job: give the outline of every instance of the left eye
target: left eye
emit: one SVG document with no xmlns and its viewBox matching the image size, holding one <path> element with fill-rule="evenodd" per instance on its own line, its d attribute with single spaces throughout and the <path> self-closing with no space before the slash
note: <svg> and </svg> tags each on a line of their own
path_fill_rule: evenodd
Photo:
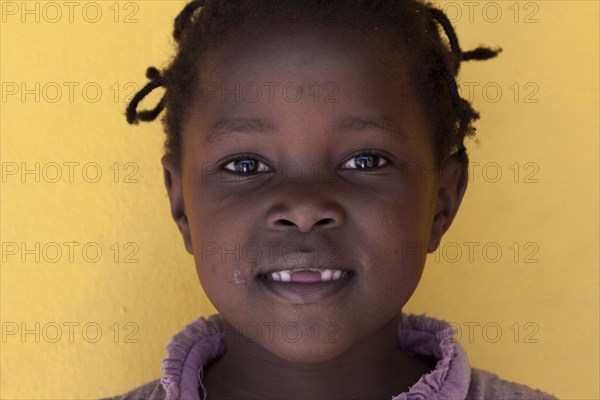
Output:
<svg viewBox="0 0 600 400">
<path fill-rule="evenodd" d="M 352 157 L 347 161 L 343 163 L 341 167 L 344 169 L 372 169 L 381 167 L 389 163 L 385 158 L 381 156 L 376 154 L 367 153 L 363 153 Z"/>
</svg>

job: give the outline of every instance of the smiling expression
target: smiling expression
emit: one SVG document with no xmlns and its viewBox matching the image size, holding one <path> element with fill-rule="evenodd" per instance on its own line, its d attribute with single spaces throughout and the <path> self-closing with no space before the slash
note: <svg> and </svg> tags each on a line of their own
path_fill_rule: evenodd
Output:
<svg viewBox="0 0 600 400">
<path fill-rule="evenodd" d="M 344 353 L 396 317 L 415 290 L 421 276 L 427 251 L 433 251 L 453 218 L 465 188 L 458 178 L 449 183 L 423 171 L 435 171 L 435 151 L 427 115 L 416 98 L 406 97 L 408 91 L 403 66 L 409 62 L 400 55 L 382 57 L 384 41 L 380 35 L 362 35 L 343 28 L 313 28 L 297 27 L 254 29 L 233 36 L 206 61 L 202 70 L 202 82 L 183 129 L 181 168 L 165 157 L 163 161 L 173 216 L 181 230 L 187 250 L 194 255 L 198 275 L 205 292 L 226 321 L 246 333 L 251 331 L 258 344 L 278 357 L 305 363 L 328 360 Z"/>
</svg>

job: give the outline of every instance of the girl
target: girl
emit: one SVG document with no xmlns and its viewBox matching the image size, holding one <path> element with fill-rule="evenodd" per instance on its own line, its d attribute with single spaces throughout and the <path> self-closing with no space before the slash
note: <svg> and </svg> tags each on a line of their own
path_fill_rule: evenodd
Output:
<svg viewBox="0 0 600 400">
<path fill-rule="evenodd" d="M 172 214 L 188 252 L 193 254 L 200 283 L 220 314 L 194 321 L 170 341 L 161 379 L 147 384 L 117 399 L 522 399 L 554 397 L 470 367 L 464 352 L 452 338 L 455 332 L 444 321 L 400 312 L 419 283 L 427 253 L 434 252 L 455 217 L 466 189 L 468 158 L 463 139 L 474 134 L 477 112 L 458 93 L 455 78 L 463 61 L 493 58 L 500 51 L 482 47 L 464 53 L 445 14 L 431 5 L 417 0 L 288 0 L 268 1 L 196 0 L 189 3 L 175 20 L 176 56 L 166 70 L 148 69 L 149 84 L 136 95 L 127 110 L 128 123 L 154 120 L 164 108 L 167 137 L 163 168 Z M 167 92 L 154 110 L 137 112 L 137 105 L 149 92 L 162 85 Z"/>
</svg>

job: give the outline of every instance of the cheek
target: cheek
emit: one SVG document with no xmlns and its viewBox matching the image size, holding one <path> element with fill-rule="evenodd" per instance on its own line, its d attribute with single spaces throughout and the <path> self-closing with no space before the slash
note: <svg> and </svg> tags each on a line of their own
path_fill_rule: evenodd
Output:
<svg viewBox="0 0 600 400">
<path fill-rule="evenodd" d="M 227 221 L 217 221 L 211 218 L 211 209 L 203 205 L 211 204 L 211 199 L 201 189 L 200 185 L 188 178 L 184 187 L 188 190 L 184 191 L 185 210 L 189 227 L 195 264 L 198 277 L 206 293 L 210 298 L 212 293 L 219 293 L 226 289 L 235 281 L 233 271 L 229 264 L 224 261 L 228 258 L 232 260 L 235 259 L 236 254 L 228 255 L 227 250 L 235 247 L 236 238 L 230 237 L 224 227 L 228 225 Z"/>
<path fill-rule="evenodd" d="M 366 269 L 364 285 L 368 287 L 376 287 L 381 292 L 374 294 L 373 301 L 384 304 L 393 298 L 400 302 L 406 302 L 416 287 L 423 271 L 434 214 L 434 199 L 428 186 L 414 183 L 408 191 L 399 192 L 387 200 L 380 202 L 378 207 L 365 207 L 361 213 L 362 235 L 359 242 L 366 244 L 359 247 L 359 258 Z"/>
<path fill-rule="evenodd" d="M 212 298 L 224 294 L 229 297 L 234 296 L 239 289 L 246 284 L 249 278 L 246 258 L 241 250 L 243 242 L 241 237 L 236 236 L 238 229 L 231 229 L 227 219 L 212 219 L 202 211 L 190 217 L 190 221 L 195 264 L 199 279 L 207 295 Z"/>
<path fill-rule="evenodd" d="M 214 206 L 219 203 L 198 189 L 195 194 L 190 192 L 190 197 L 194 197 L 194 206 L 189 207 L 188 213 L 196 271 L 202 287 L 207 296 L 218 310 L 225 314 L 246 309 L 252 306 L 251 302 L 253 297 L 249 295 L 249 291 L 253 290 L 252 280 L 255 272 L 254 265 L 251 261 L 255 259 L 255 247 L 249 244 L 249 238 L 248 211 L 245 207 L 231 207 L 223 208 Z"/>
</svg>

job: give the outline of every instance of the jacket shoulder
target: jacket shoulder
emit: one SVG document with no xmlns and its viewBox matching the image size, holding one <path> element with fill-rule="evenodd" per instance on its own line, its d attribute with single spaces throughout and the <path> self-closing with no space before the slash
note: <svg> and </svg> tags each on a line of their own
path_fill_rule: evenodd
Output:
<svg viewBox="0 0 600 400">
<path fill-rule="evenodd" d="M 166 393 L 164 389 L 161 384 L 160 379 L 158 379 L 153 381 L 149 382 L 130 391 L 124 394 L 117 396 L 105 398 L 99 400 L 166 400 Z"/>
<path fill-rule="evenodd" d="M 467 396 L 467 400 L 486 400 L 490 399 L 499 400 L 559 400 L 554 396 L 536 389 L 517 383 L 505 380 L 490 372 L 474 368 L 471 369 L 471 379 Z"/>
</svg>

